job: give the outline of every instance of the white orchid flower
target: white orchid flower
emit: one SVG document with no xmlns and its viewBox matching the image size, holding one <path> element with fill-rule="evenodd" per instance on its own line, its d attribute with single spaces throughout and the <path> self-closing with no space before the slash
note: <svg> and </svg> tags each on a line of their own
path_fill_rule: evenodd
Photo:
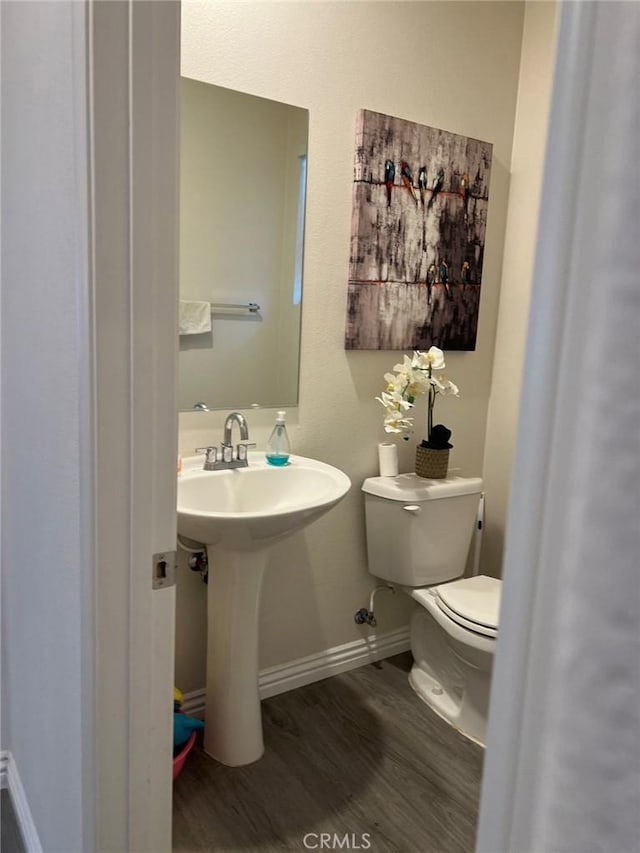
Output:
<svg viewBox="0 0 640 853">
<path fill-rule="evenodd" d="M 397 392 L 401 394 L 407 386 L 408 382 L 408 376 L 401 374 L 385 373 L 384 378 L 387 383 L 386 390 L 389 392 Z"/>
<path fill-rule="evenodd" d="M 414 392 L 414 397 L 416 393 L 427 393 L 429 382 L 429 377 L 427 372 L 421 369 L 417 369 L 413 373 L 410 379 L 410 385 Z"/>
<path fill-rule="evenodd" d="M 430 369 L 439 370 L 444 369 L 445 365 L 444 354 L 442 350 L 437 347 L 433 346 L 426 352 L 417 351 L 414 355 L 414 359 L 417 355 L 418 366 L 422 369 Z"/>
<path fill-rule="evenodd" d="M 412 373 L 413 368 L 412 365 L 412 360 L 405 354 L 403 358 L 403 362 L 398 364 L 394 365 L 393 370 L 397 373 L 410 376 Z"/>
<path fill-rule="evenodd" d="M 433 369 L 439 370 L 444 369 L 445 365 L 444 354 L 442 350 L 437 347 L 432 346 L 427 353 L 427 356 Z"/>
<path fill-rule="evenodd" d="M 427 437 L 431 435 L 434 402 L 437 394 L 459 396 L 458 387 L 443 375 L 435 376 L 433 370 L 442 370 L 445 366 L 444 353 L 438 347 L 432 346 L 427 352 L 415 351 L 411 357 L 405 354 L 402 362 L 395 365 L 392 371 L 384 374 L 386 388 L 376 400 L 385 407 L 384 427 L 386 432 L 395 433 L 409 433 L 413 427 L 413 419 L 406 416 L 408 411 L 413 407 L 416 397 L 428 394 L 427 413 Z"/>
<path fill-rule="evenodd" d="M 381 403 L 386 409 L 405 410 L 412 408 L 412 403 L 405 399 L 400 392 L 382 392 L 380 397 L 374 398 Z"/>
<path fill-rule="evenodd" d="M 402 417 L 400 413 L 396 411 L 397 412 L 388 412 L 384 421 L 384 427 L 386 432 L 391 433 L 400 433 L 409 431 L 412 427 L 412 419 Z"/>
<path fill-rule="evenodd" d="M 438 377 L 432 376 L 430 382 L 436 392 L 445 395 L 459 396 L 459 390 L 457 386 L 443 375 Z"/>
</svg>

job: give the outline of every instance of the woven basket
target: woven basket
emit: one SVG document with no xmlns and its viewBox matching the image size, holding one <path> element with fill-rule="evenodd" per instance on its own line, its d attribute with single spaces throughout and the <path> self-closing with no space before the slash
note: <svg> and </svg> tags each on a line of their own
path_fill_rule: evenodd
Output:
<svg viewBox="0 0 640 853">
<path fill-rule="evenodd" d="M 416 458 L 415 471 L 417 475 L 424 478 L 437 479 L 441 479 L 446 478 L 448 469 L 449 449 L 433 449 L 417 446 L 416 451 Z"/>
</svg>

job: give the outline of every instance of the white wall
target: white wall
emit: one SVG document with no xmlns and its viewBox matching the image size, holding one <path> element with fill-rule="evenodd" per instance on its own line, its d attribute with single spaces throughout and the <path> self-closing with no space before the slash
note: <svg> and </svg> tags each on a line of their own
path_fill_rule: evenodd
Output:
<svg viewBox="0 0 640 853">
<path fill-rule="evenodd" d="M 179 409 L 187 410 L 200 400 L 212 406 L 290 403 L 296 400 L 297 375 L 283 386 L 281 317 L 283 305 L 291 325 L 286 356 L 289 363 L 296 362 L 299 336 L 299 308 L 293 308 L 293 267 L 296 222 L 295 187 L 292 206 L 291 170 L 297 175 L 299 146 L 306 152 L 306 113 L 288 105 L 246 95 L 190 79 L 181 81 L 180 298 L 231 303 L 257 302 L 260 313 L 241 316 L 214 314 L 212 333 L 180 337 L 179 370 Z M 294 136 L 292 128 L 303 131 Z"/>
<path fill-rule="evenodd" d="M 72 852 L 86 849 L 83 839 L 84 782 L 82 750 L 85 733 L 81 711 L 81 667 L 84 642 L 82 615 L 84 604 L 80 474 L 79 389 L 81 378 L 78 287 L 83 275 L 83 183 L 86 160 L 81 128 L 84 57 L 78 51 L 78 36 L 82 31 L 82 8 L 73 3 L 2 3 L 2 530 L 3 716 L 2 747 L 12 752 L 44 850 Z"/>
<path fill-rule="evenodd" d="M 353 489 L 341 506 L 301 534 L 277 546 L 266 576 L 261 617 L 261 666 L 266 667 L 359 638 L 364 630 L 354 624 L 353 613 L 366 603 L 373 580 L 367 573 L 361 481 L 377 469 L 376 444 L 385 438 L 381 408 L 374 398 L 382 388 L 382 376 L 397 360 L 398 352 L 344 352 L 344 329 L 350 234 L 353 150 L 357 110 L 367 108 L 486 140 L 494 143 L 491 193 L 477 347 L 474 353 L 447 353 L 448 372 L 461 389 L 461 398 L 438 401 L 438 412 L 453 430 L 452 465 L 471 475 L 482 471 L 502 263 L 524 7 L 519 3 L 432 2 L 426 3 L 187 3 L 183 4 L 182 71 L 187 76 L 306 107 L 310 109 L 309 168 L 299 409 L 292 415 L 290 433 L 295 451 L 335 464 L 352 477 Z M 182 415 L 179 446 L 185 454 L 204 443 L 221 439 L 221 415 Z M 379 600 L 378 633 L 406 625 L 410 605 L 398 596 Z M 178 633 L 181 620 L 203 625 L 205 590 L 196 586 L 188 614 L 182 588 L 178 589 Z M 248 412 L 251 436 L 263 446 L 273 421 L 273 412 Z M 400 446 L 401 469 L 413 470 L 414 442 Z M 180 683 L 181 662 L 178 658 L 178 685 L 188 690 L 203 685 Z M 202 666 L 190 658 L 190 677 Z M 203 643 L 191 643 L 194 656 Z"/>
<path fill-rule="evenodd" d="M 526 335 L 529 311 L 544 159 L 554 62 L 556 4 L 551 2 L 527 2 L 526 7 L 512 161 L 512 169 L 494 363 L 488 414 L 484 466 L 484 477 L 487 496 L 482 561 L 482 569 L 485 573 L 500 576 L 511 474 L 515 446 Z"/>
</svg>

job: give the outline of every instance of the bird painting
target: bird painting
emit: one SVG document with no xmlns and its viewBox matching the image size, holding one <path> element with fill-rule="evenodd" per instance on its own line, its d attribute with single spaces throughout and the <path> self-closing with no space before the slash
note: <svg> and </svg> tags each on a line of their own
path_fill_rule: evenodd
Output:
<svg viewBox="0 0 640 853">
<path fill-rule="evenodd" d="M 468 261 L 464 261 L 462 265 L 460 276 L 461 282 L 464 288 L 466 285 L 471 283 L 471 274 L 470 265 Z"/>
<path fill-rule="evenodd" d="M 393 161 L 388 158 L 385 162 L 384 181 L 386 189 L 387 207 L 391 207 L 392 192 L 395 179 L 395 165 Z"/>
<path fill-rule="evenodd" d="M 460 180 L 460 193 L 463 199 L 464 219 L 466 223 L 468 217 L 468 209 L 470 194 L 471 193 L 469 175 L 465 171 Z"/>
<path fill-rule="evenodd" d="M 491 143 L 370 110 L 360 110 L 357 117 L 353 169 L 353 204 L 345 336 L 347 350 L 427 349 L 433 345 L 447 349 L 474 350 L 476 343 L 492 157 Z"/>
<path fill-rule="evenodd" d="M 418 204 L 418 198 L 414 188 L 412 172 L 410 166 L 406 161 L 402 161 L 401 166 L 401 178 L 404 186 L 410 194 L 417 207 Z"/>
<path fill-rule="evenodd" d="M 435 263 L 432 262 L 428 268 L 427 272 L 426 279 L 428 298 L 428 304 L 430 304 L 432 299 L 432 289 L 437 280 L 437 269 Z"/>
<path fill-rule="evenodd" d="M 440 168 L 433 182 L 431 194 L 428 205 L 428 210 L 431 209 L 438 195 L 442 190 L 444 185 L 445 175 L 444 169 Z"/>
<path fill-rule="evenodd" d="M 440 282 L 444 287 L 446 294 L 447 299 L 451 300 L 452 298 L 451 291 L 449 285 L 449 268 L 445 258 L 443 257 L 440 261 L 438 272 Z"/>
<path fill-rule="evenodd" d="M 425 195 L 427 187 L 427 171 L 426 166 L 421 166 L 419 170 L 418 181 L 418 185 L 422 207 L 424 208 L 425 204 Z"/>
</svg>

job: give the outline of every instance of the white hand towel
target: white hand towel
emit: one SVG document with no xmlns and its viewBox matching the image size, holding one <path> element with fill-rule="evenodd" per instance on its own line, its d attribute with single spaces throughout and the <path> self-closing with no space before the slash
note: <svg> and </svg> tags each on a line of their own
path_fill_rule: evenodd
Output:
<svg viewBox="0 0 640 853">
<path fill-rule="evenodd" d="M 179 305 L 179 335 L 185 335 L 198 334 L 210 332 L 212 328 L 211 315 L 211 306 L 210 302 L 185 300 L 180 300 Z"/>
</svg>

